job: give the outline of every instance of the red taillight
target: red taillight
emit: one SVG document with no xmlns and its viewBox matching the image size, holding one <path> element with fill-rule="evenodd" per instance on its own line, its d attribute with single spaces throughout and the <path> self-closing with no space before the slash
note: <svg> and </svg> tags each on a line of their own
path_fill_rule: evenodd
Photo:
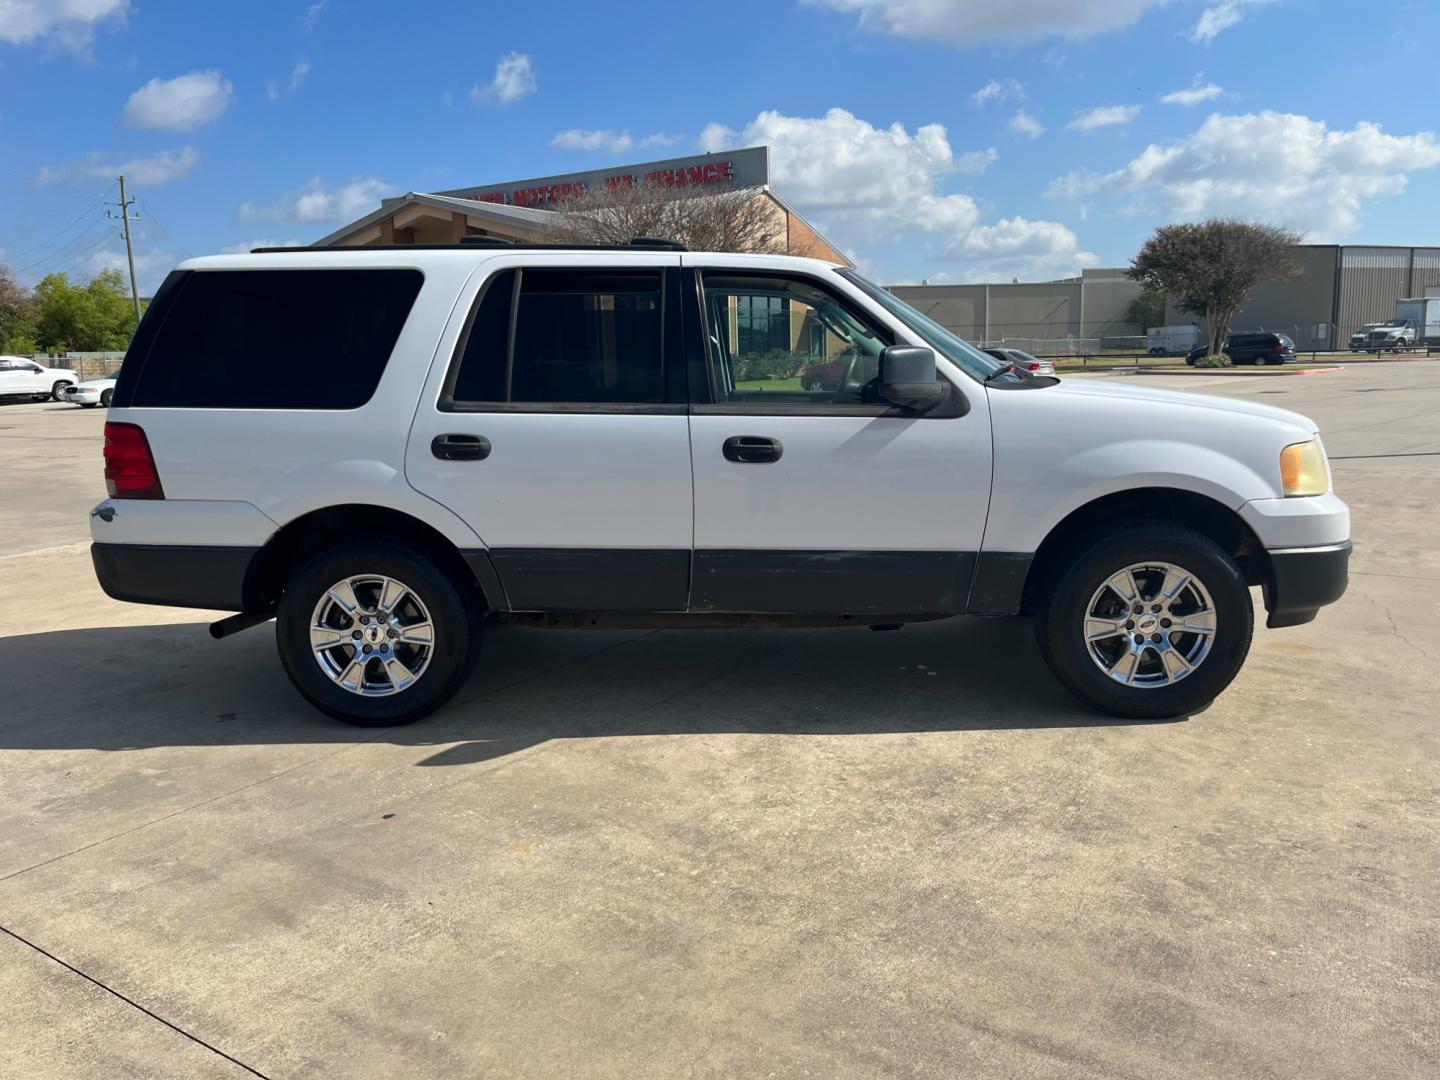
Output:
<svg viewBox="0 0 1440 1080">
<path fill-rule="evenodd" d="M 1033 372 L 1035 371 L 1039 371 L 1041 367 L 1040 363 L 1036 362 L 1032 362 L 1028 364 L 1028 370 Z"/>
<path fill-rule="evenodd" d="M 104 471 L 109 494 L 115 498 L 163 499 L 164 495 L 153 456 L 143 429 L 135 424 L 119 422 L 106 422 L 104 429 Z"/>
<path fill-rule="evenodd" d="M 1285 346 L 1282 344 L 1277 344 L 1274 348 L 1274 352 L 1280 353 L 1284 353 L 1287 351 Z"/>
</svg>

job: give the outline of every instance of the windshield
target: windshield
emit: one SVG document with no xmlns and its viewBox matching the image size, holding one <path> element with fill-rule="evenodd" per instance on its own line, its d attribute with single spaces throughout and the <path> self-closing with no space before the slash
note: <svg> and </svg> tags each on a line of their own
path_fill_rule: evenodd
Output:
<svg viewBox="0 0 1440 1080">
<path fill-rule="evenodd" d="M 983 353 L 941 325 L 887 291 L 850 269 L 841 267 L 837 272 L 882 306 L 928 344 L 971 376 L 983 382 L 987 376 L 1009 366 Z"/>
</svg>

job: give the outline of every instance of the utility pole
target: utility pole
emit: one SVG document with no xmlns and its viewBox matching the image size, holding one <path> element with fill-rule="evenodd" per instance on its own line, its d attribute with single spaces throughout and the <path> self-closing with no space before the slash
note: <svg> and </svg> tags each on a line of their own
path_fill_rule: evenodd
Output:
<svg viewBox="0 0 1440 1080">
<path fill-rule="evenodd" d="M 141 315 L 130 225 L 132 218 L 128 208 L 135 203 L 135 199 L 126 197 L 126 178 L 122 175 L 118 177 L 120 193 L 119 216 L 107 210 L 107 216 L 112 218 L 119 217 L 122 221 L 123 231 L 127 254 L 131 292 L 138 327 Z"/>
</svg>

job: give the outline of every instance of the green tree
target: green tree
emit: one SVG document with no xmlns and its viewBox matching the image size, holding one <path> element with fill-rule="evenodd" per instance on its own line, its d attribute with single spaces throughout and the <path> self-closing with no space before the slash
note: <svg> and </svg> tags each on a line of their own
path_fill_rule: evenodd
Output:
<svg viewBox="0 0 1440 1080">
<path fill-rule="evenodd" d="M 34 295 L 18 281 L 7 267 L 0 266 L 0 354 L 21 354 L 34 352 L 36 347 L 36 305 Z"/>
<path fill-rule="evenodd" d="M 127 347 L 136 325 L 132 306 L 121 274 L 112 268 L 101 271 L 84 286 L 73 285 L 65 273 L 48 275 L 35 288 L 37 311 L 37 342 L 42 348 L 53 351 L 122 351 Z"/>
<path fill-rule="evenodd" d="M 1140 294 L 1131 301 L 1127 310 L 1126 321 L 1144 331 L 1164 324 L 1166 298 L 1164 290 L 1153 286 L 1145 286 Z"/>
<path fill-rule="evenodd" d="M 1233 219 L 1214 219 L 1196 224 L 1160 226 L 1132 261 L 1128 276 L 1173 297 L 1181 311 L 1205 317 L 1211 354 L 1218 354 L 1235 312 L 1259 282 L 1290 280 L 1299 275 L 1299 265 L 1293 249 L 1304 237 L 1290 229 Z"/>
</svg>

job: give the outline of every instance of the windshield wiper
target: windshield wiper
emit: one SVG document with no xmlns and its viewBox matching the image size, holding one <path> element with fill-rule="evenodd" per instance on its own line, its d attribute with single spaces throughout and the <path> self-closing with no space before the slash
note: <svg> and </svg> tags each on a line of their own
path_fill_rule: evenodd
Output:
<svg viewBox="0 0 1440 1080">
<path fill-rule="evenodd" d="M 994 379 L 999 376 L 1010 373 L 1014 373 L 1018 374 L 1018 369 L 1014 363 L 1006 362 L 999 368 L 987 375 L 983 381 L 987 384 Z"/>
</svg>

